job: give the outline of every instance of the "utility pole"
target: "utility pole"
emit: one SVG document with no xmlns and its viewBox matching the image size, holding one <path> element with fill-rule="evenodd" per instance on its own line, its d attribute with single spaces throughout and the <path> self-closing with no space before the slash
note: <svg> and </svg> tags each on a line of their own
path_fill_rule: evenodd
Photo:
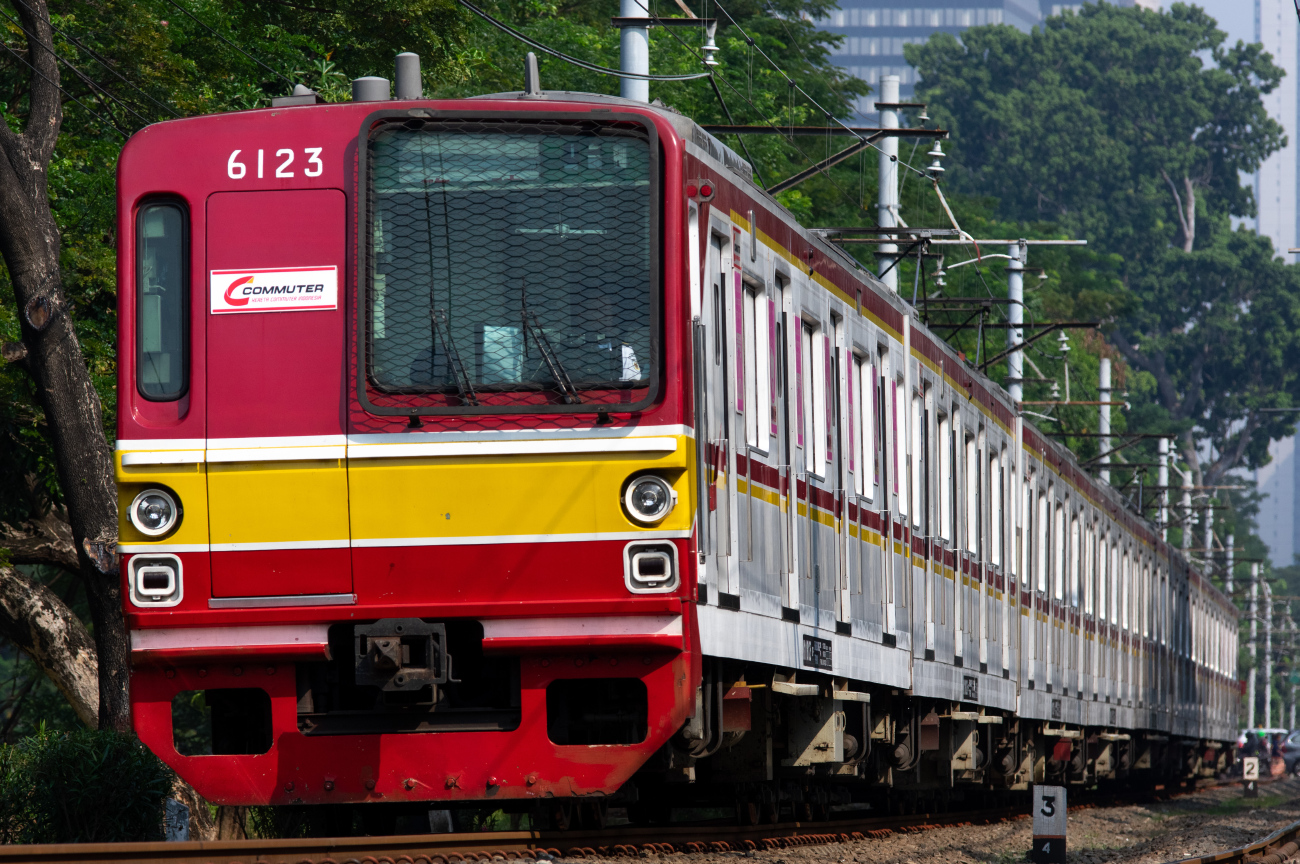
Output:
<svg viewBox="0 0 1300 864">
<path fill-rule="evenodd" d="M 1169 507 L 1168 509 L 1169 497 L 1168 491 L 1169 477 L 1169 439 L 1161 437 L 1158 441 L 1158 484 L 1160 488 L 1159 497 L 1159 523 L 1162 541 L 1167 541 L 1168 535 Z"/>
<path fill-rule="evenodd" d="M 1234 555 L 1235 539 L 1234 534 L 1230 533 L 1227 536 L 1226 564 L 1225 591 L 1231 601 L 1234 588 L 1234 577 L 1233 573 L 1234 563 Z"/>
<path fill-rule="evenodd" d="M 1263 661 L 1265 671 L 1264 688 L 1264 702 L 1265 728 L 1272 728 L 1273 724 L 1271 712 L 1272 698 L 1272 690 L 1271 683 L 1273 675 L 1272 652 L 1272 611 L 1271 586 L 1266 579 L 1263 584 L 1264 598 L 1264 623 L 1265 643 Z"/>
<path fill-rule="evenodd" d="M 648 44 L 649 14 L 647 6 L 648 0 L 620 0 L 620 16 L 624 19 L 646 19 L 646 26 L 621 25 L 620 52 L 620 71 L 641 75 L 649 75 L 649 51 Z M 620 95 L 624 98 L 649 103 L 649 81 L 645 78 L 620 78 Z"/>
<path fill-rule="evenodd" d="M 1008 321 L 1011 326 L 1007 332 L 1007 347 L 1013 349 L 1022 344 L 1024 337 L 1023 330 L 1018 325 L 1023 324 L 1023 271 L 1027 255 L 1027 244 L 1022 240 L 1018 243 L 1009 245 L 1008 250 L 1010 257 L 1008 273 Z M 1007 357 L 1008 363 L 1008 390 L 1013 402 L 1018 403 L 1023 400 L 1023 351 L 1014 349 Z"/>
<path fill-rule="evenodd" d="M 898 137 L 888 135 L 880 142 L 878 164 L 878 225 L 883 228 L 896 227 L 898 204 Z M 899 250 L 896 243 L 886 243 L 878 246 L 878 265 L 881 271 L 888 270 L 883 280 L 891 292 L 898 293 L 898 267 L 892 265 Z M 900 77 L 896 75 L 884 75 L 880 83 L 880 105 L 896 106 L 899 101 Z M 882 107 L 879 112 L 881 129 L 899 128 L 899 116 L 897 107 Z"/>
<path fill-rule="evenodd" d="M 1099 440 L 1102 453 L 1100 460 L 1101 467 L 1099 477 L 1103 483 L 1109 484 L 1111 479 L 1109 467 L 1111 460 L 1110 454 L 1111 444 L 1110 434 L 1111 428 L 1111 363 L 1109 359 L 1103 357 L 1100 361 L 1099 402 L 1099 425 L 1098 430 L 1101 436 Z"/>
<path fill-rule="evenodd" d="M 1247 686 L 1247 729 L 1254 729 L 1256 725 L 1256 696 L 1258 669 L 1256 640 L 1258 623 L 1257 612 L 1257 602 L 1259 566 L 1257 562 L 1251 562 L 1251 577 L 1248 610 L 1250 638 L 1248 644 L 1248 651 L 1251 663 L 1251 668 Z"/>
</svg>

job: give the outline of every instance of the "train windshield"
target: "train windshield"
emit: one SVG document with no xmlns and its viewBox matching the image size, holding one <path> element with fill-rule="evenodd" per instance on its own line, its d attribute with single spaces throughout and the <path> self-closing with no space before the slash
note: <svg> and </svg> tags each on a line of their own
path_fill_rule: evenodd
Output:
<svg viewBox="0 0 1300 864">
<path fill-rule="evenodd" d="M 655 369 L 657 305 L 652 259 L 654 166 L 646 128 L 632 123 L 497 120 L 410 122 L 383 124 L 370 133 L 368 144 L 368 201 L 367 384 L 378 394 L 404 394 L 455 413 L 478 408 L 508 410 L 636 401 L 648 392 Z"/>
</svg>

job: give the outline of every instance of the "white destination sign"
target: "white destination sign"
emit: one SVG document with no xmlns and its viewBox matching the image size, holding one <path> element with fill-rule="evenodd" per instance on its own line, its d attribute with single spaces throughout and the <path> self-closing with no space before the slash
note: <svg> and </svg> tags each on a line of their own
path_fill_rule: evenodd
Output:
<svg viewBox="0 0 1300 864">
<path fill-rule="evenodd" d="M 322 267 L 309 267 L 210 271 L 210 309 L 213 314 L 321 310 L 338 309 L 338 268 L 334 266 Z"/>
</svg>

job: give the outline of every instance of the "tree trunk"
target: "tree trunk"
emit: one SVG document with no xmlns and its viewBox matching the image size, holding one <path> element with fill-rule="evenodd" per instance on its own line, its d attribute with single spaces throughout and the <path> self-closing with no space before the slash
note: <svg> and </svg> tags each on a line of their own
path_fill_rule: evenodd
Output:
<svg viewBox="0 0 1300 864">
<path fill-rule="evenodd" d="M 81 721 L 92 729 L 98 724 L 100 699 L 95 645 L 84 625 L 60 597 L 46 586 L 30 578 L 12 566 L 0 566 L 0 633 L 28 655 L 65 696 Z"/>
<path fill-rule="evenodd" d="M 29 92 L 30 111 L 21 133 L 0 122 L 0 250 L 14 287 L 25 355 L 21 362 L 33 381 L 50 430 L 60 486 L 67 512 L 80 575 L 86 586 L 99 662 L 98 726 L 129 732 L 128 649 L 122 612 L 116 550 L 117 514 L 112 455 L 103 426 L 102 407 L 79 346 L 61 283 L 59 231 L 51 209 L 47 186 L 49 165 L 62 120 L 59 70 L 52 46 L 47 6 L 44 0 L 28 0 L 15 6 L 27 36 L 27 61 L 33 68 Z"/>
<path fill-rule="evenodd" d="M 29 519 L 15 526 L 0 522 L 0 547 L 8 550 L 8 563 L 23 565 L 27 564 L 51 566 L 78 575 L 80 566 L 69 523 L 52 510 L 43 517 Z"/>
</svg>

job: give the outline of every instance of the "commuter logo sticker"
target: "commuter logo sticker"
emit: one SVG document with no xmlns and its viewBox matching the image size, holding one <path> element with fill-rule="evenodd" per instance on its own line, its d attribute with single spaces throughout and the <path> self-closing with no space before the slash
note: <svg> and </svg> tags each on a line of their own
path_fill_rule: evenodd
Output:
<svg viewBox="0 0 1300 864">
<path fill-rule="evenodd" d="M 330 310 L 338 308 L 338 279 L 337 266 L 248 270 L 210 270 L 210 309 L 213 314 L 259 312 Z"/>
</svg>

